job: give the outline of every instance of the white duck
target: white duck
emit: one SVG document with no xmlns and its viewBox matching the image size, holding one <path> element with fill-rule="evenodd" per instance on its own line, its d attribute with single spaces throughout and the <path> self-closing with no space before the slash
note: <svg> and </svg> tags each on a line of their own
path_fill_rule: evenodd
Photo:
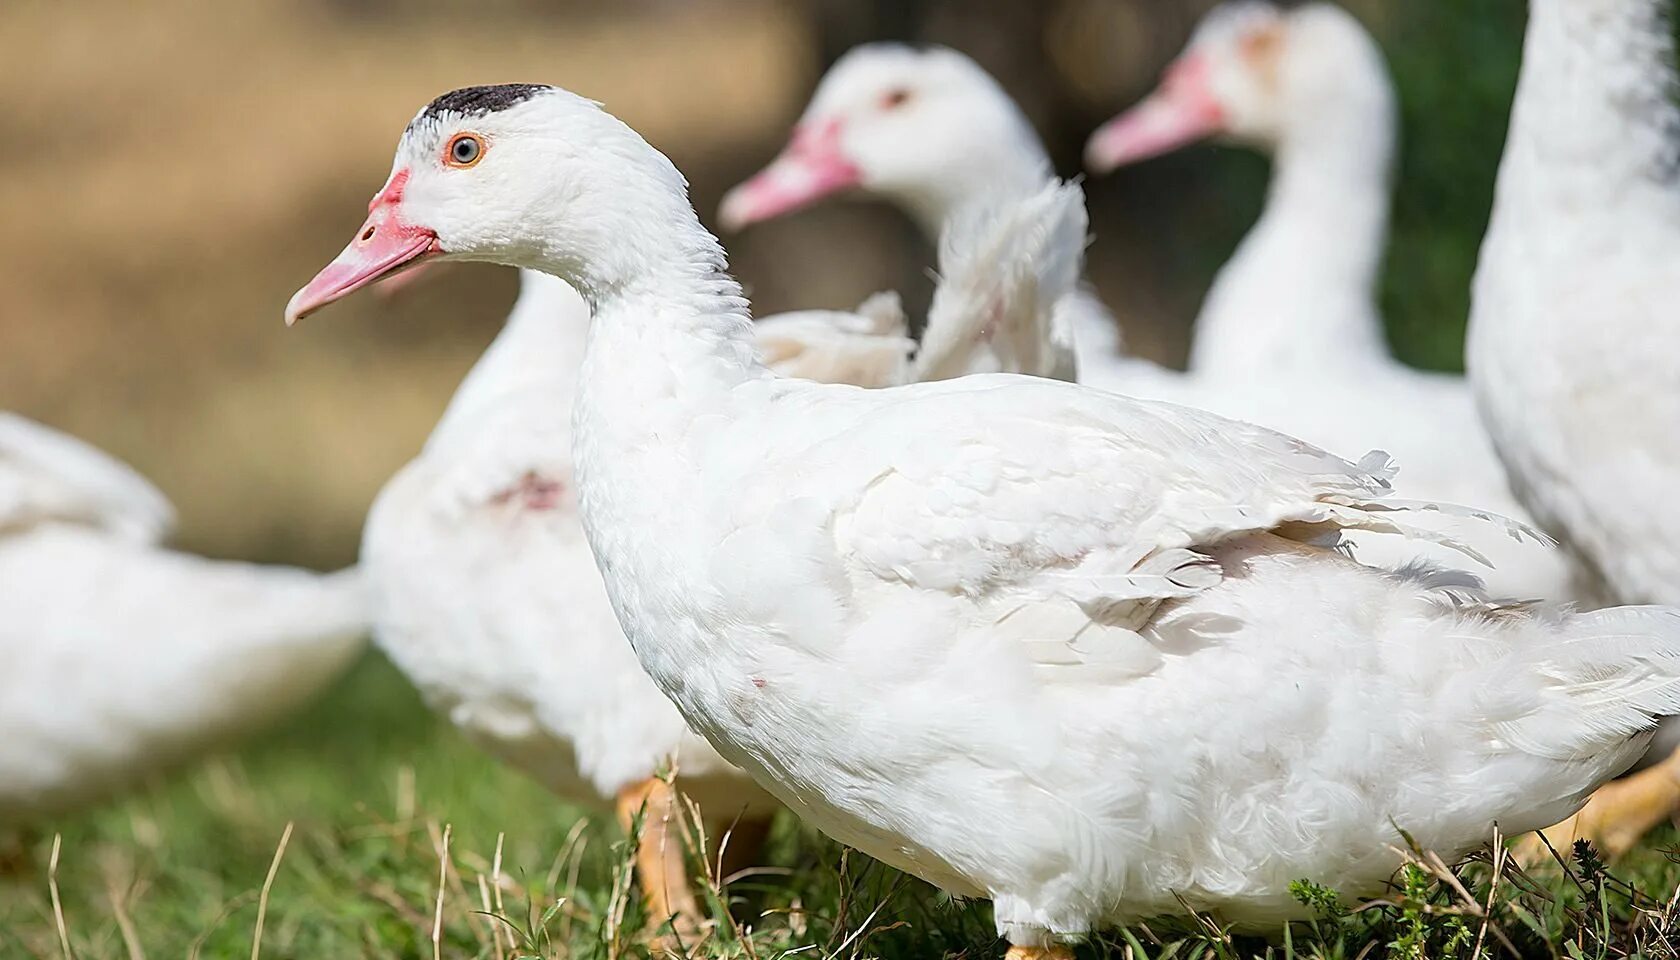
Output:
<svg viewBox="0 0 1680 960">
<path fill-rule="evenodd" d="M 1395 97 L 1381 50 L 1358 22 L 1340 7 L 1318 2 L 1285 11 L 1267 0 L 1235 0 L 1215 8 L 1203 19 L 1158 91 L 1096 132 L 1087 146 L 1088 165 L 1099 174 L 1217 135 L 1257 147 L 1274 157 L 1273 177 L 1263 215 L 1216 278 L 1199 315 L 1188 369 L 1202 376 L 1267 380 L 1309 372 L 1426 376 L 1398 365 L 1389 353 L 1375 296 L 1387 233 L 1396 121 Z"/>
<path fill-rule="evenodd" d="M 1339 7 L 1318 2 L 1285 11 L 1267 0 L 1235 0 L 1208 13 L 1158 91 L 1093 134 L 1086 153 L 1092 169 L 1104 171 L 1217 135 L 1266 150 L 1275 162 L 1263 215 L 1219 274 L 1199 314 L 1190 365 L 1195 389 L 1183 395 L 1159 389 L 1150 393 L 1277 429 L 1333 451 L 1348 452 L 1375 444 L 1401 463 L 1400 491 L 1410 497 L 1476 505 L 1508 515 L 1524 516 L 1481 424 L 1465 378 L 1410 368 L 1394 359 L 1386 344 L 1376 289 L 1386 238 L 1396 120 L 1395 96 L 1380 49 L 1357 20 Z M 1527 544 L 1493 542 L 1484 545 L 1492 561 L 1487 584 L 1496 596 L 1567 598 L 1579 591 L 1566 555 Z M 1377 549 L 1366 537 L 1359 549 Z"/>
<path fill-rule="evenodd" d="M 686 881 L 685 850 L 669 788 L 660 775 L 667 765 L 707 816 L 708 836 L 715 841 L 733 827 L 735 852 L 748 848 L 776 808 L 774 801 L 690 730 L 676 710 L 643 673 L 622 634 L 579 522 L 571 456 L 572 411 L 589 323 L 588 307 L 564 281 L 535 271 L 520 271 L 520 296 L 499 336 L 465 379 L 420 455 L 388 482 L 368 516 L 361 560 L 373 599 L 375 641 L 437 709 L 476 743 L 571 801 L 612 807 L 628 833 L 644 812 L 635 863 L 651 919 L 692 928 L 701 916 Z"/>
<path fill-rule="evenodd" d="M 1608 594 L 1624 602 L 1680 602 L 1680 513 L 1672 494 L 1680 482 L 1680 452 L 1673 435 L 1680 418 L 1680 121 L 1668 0 L 1531 0 L 1523 64 L 1490 222 L 1475 283 L 1467 360 L 1482 413 L 1522 501 L 1592 571 Z M 1556 840 L 1565 844 L 1572 833 L 1590 837 L 1615 854 L 1680 807 L 1680 756 L 1605 790 Z"/>
<path fill-rule="evenodd" d="M 1395 824 L 1450 858 L 1484 841 L 1496 821 L 1513 831 L 1555 821 L 1644 749 L 1655 714 L 1680 707 L 1680 613 L 1663 607 L 1589 613 L 1461 603 L 1427 579 L 1374 569 L 1307 542 L 1349 527 L 1405 528 L 1380 476 L 1265 429 L 1052 380 L 995 374 L 871 391 L 775 377 L 757 361 L 745 302 L 670 161 L 594 103 L 550 87 L 515 85 L 453 91 L 422 110 L 402 136 L 390 178 L 356 239 L 287 305 L 292 320 L 422 257 L 485 259 L 551 272 L 572 282 L 594 309 L 573 427 L 579 508 L 619 619 L 647 672 L 719 751 L 828 834 L 965 897 L 990 897 L 1014 957 L 1067 956 L 1062 942 L 1101 925 L 1191 906 L 1249 925 L 1300 914 L 1287 884 L 1309 876 L 1354 894 L 1380 887 L 1394 867 Z"/>
<path fill-rule="evenodd" d="M 84 443 L 13 414 L 0 415 L 0 650 L 0 826 L 25 825 L 92 801 L 282 716 L 337 677 L 362 648 L 367 625 L 366 601 L 355 571 L 324 576 L 303 570 L 210 560 L 169 550 L 159 545 L 175 523 L 171 506 L 151 484 L 124 465 Z"/>
<path fill-rule="evenodd" d="M 777 805 L 697 736 L 642 671 L 616 620 L 579 521 L 570 458 L 572 413 L 589 321 L 589 308 L 564 280 L 524 269 L 519 297 L 504 329 L 462 385 L 420 456 L 386 486 L 368 519 L 361 562 L 373 593 L 376 641 L 433 705 L 482 746 L 574 802 L 613 804 L 627 833 L 645 807 L 636 864 L 652 918 L 698 927 L 699 909 L 686 884 L 682 843 L 673 830 L 670 791 L 658 774 L 670 762 L 682 788 L 709 816 L 708 837 L 716 841 L 729 829 L 735 858 L 751 857 Z M 955 279 L 941 285 L 931 315 L 1048 314 L 1039 292 L 1073 286 L 1085 233 L 1079 189 L 1054 184 L 955 232 L 941 259 Z M 939 374 L 937 368 L 970 352 L 979 323 L 941 322 L 946 338 L 915 354 L 896 296 L 878 295 L 853 311 L 808 311 L 769 318 L 753 327 L 758 350 L 771 369 L 783 375 L 878 386 Z M 1034 236 L 1004 246 L 994 242 L 1024 227 Z"/>
<path fill-rule="evenodd" d="M 1046 151 L 1026 117 L 995 80 L 967 56 L 943 47 L 914 48 L 894 43 L 871 43 L 850 50 L 824 75 L 785 149 L 768 167 L 727 193 L 719 212 L 720 223 L 730 231 L 786 214 L 826 198 L 859 191 L 886 199 L 910 214 L 929 238 L 945 243 L 945 234 L 983 208 L 1040 191 L 1052 170 Z M 1042 365 L 1022 368 L 1015 358 L 974 354 L 968 372 L 1021 372 L 1067 379 L 1147 377 L 1173 378 L 1171 373 L 1146 362 L 1121 358 L 1120 328 L 1092 291 L 1082 286 L 1058 306 Z M 936 317 L 929 316 L 928 330 L 937 331 Z"/>
</svg>

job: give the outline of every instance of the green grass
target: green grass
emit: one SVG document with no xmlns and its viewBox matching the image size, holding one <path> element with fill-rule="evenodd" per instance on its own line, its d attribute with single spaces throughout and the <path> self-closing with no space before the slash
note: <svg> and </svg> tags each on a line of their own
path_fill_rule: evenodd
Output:
<svg viewBox="0 0 1680 960">
<path fill-rule="evenodd" d="M 0 878 L 0 958 L 64 957 L 51 894 L 56 886 L 70 952 L 81 960 L 251 957 L 259 912 L 263 913 L 262 958 L 431 958 L 445 835 L 449 854 L 436 956 L 448 958 L 600 958 L 649 956 L 653 945 L 628 879 L 625 842 L 607 814 L 563 807 L 533 784 L 482 756 L 429 714 L 389 664 L 371 657 L 307 714 L 240 750 L 148 786 L 122 801 L 42 828 L 29 844 L 29 861 Z M 1083 958 L 1386 957 L 1674 957 L 1672 905 L 1680 867 L 1664 850 L 1676 839 L 1665 829 L 1644 849 L 1607 872 L 1593 859 L 1529 876 L 1476 859 L 1449 872 L 1426 863 L 1403 870 L 1390 897 L 1357 910 L 1305 882 L 1298 895 L 1317 906 L 1320 918 L 1267 940 L 1228 936 L 1212 918 L 1142 925 L 1081 946 Z M 769 871 L 721 886 L 694 864 L 719 925 L 686 952 L 698 957 L 1000 957 L 985 904 L 960 904 L 861 855 L 846 852 L 785 817 L 765 852 Z M 261 891 L 272 867 L 265 908 Z"/>
</svg>

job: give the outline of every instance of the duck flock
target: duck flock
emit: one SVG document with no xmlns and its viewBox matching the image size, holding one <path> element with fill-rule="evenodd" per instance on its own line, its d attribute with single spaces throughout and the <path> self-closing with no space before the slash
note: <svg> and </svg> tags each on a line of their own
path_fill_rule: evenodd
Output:
<svg viewBox="0 0 1680 960">
<path fill-rule="evenodd" d="M 167 548 L 172 508 L 148 482 L 98 450 L 14 415 L 0 422 L 0 827 L 53 816 L 280 714 L 338 675 L 369 635 L 438 710 L 483 748 L 565 796 L 642 824 L 635 868 L 653 914 L 681 926 L 699 922 L 671 826 L 679 790 L 749 858 L 767 820 L 785 808 L 834 838 L 958 896 L 988 899 L 1015 960 L 1058 957 L 1095 929 L 1192 908 L 1255 929 L 1303 915 L 1288 885 L 1306 877 L 1353 897 L 1377 892 L 1399 864 L 1401 834 L 1448 859 L 1527 830 L 1594 840 L 1614 855 L 1680 806 L 1680 760 L 1652 743 L 1680 690 L 1680 480 L 1680 123 L 1667 0 L 1531 0 L 1523 66 L 1474 292 L 1465 378 L 1410 370 L 1389 354 L 1374 293 L 1387 227 L 1396 102 L 1376 43 L 1339 7 L 1237 0 L 1211 12 L 1153 94 L 1092 133 L 1085 158 L 1094 176 L 1217 135 L 1254 145 L 1275 161 L 1266 210 L 1207 295 L 1186 371 L 1128 356 L 1119 327 L 1084 280 L 1087 222 L 1081 186 L 1058 177 L 1031 126 L 1001 86 L 959 51 L 877 43 L 853 49 L 826 74 L 780 155 L 726 196 L 716 221 L 733 232 L 840 195 L 866 194 L 902 208 L 938 245 L 938 287 L 918 339 L 892 292 L 847 311 L 809 310 L 756 320 L 672 162 L 597 103 L 546 84 L 475 86 L 437 96 L 403 130 L 390 173 L 353 241 L 285 306 L 287 322 L 431 260 L 485 260 L 521 269 L 519 301 L 418 455 L 387 484 L 368 516 L 359 568 L 331 575 L 200 559 Z"/>
</svg>

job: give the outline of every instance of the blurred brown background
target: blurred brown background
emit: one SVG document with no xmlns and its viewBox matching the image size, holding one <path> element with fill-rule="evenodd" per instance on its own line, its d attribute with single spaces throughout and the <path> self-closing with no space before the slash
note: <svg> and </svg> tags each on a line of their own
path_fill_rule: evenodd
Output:
<svg viewBox="0 0 1680 960">
<path fill-rule="evenodd" d="M 409 116 L 433 95 L 462 84 L 525 80 L 554 82 L 600 100 L 658 144 L 691 176 L 696 205 L 709 220 L 723 191 L 773 155 L 826 63 L 857 41 L 887 38 L 946 42 L 973 55 L 1019 97 L 1069 176 L 1088 130 L 1150 87 L 1210 0 L 628 0 L 607 4 L 529 0 L 248 0 L 236 3 L 12 0 L 0 6 L 0 213 L 0 405 L 80 435 L 137 465 L 178 503 L 186 546 L 214 554 L 335 565 L 353 561 L 365 509 L 378 488 L 419 446 L 465 370 L 496 331 L 514 292 L 512 274 L 490 267 L 456 267 L 395 304 L 359 297 L 288 332 L 279 319 L 286 297 L 340 249 L 389 169 L 390 151 Z M 1521 0 L 1361 0 L 1349 3 L 1388 48 L 1405 107 L 1405 158 L 1385 302 L 1397 351 L 1417 363 L 1456 365 L 1467 284 L 1486 209 L 1520 42 Z M 1204 148 L 1088 183 L 1095 237 L 1089 272 L 1139 352 L 1170 361 L 1181 358 L 1200 293 L 1260 207 L 1265 164 L 1239 151 Z M 759 312 L 853 304 L 875 289 L 900 288 L 914 309 L 927 302 L 931 253 L 896 213 L 860 204 L 830 206 L 726 239 Z"/>
</svg>

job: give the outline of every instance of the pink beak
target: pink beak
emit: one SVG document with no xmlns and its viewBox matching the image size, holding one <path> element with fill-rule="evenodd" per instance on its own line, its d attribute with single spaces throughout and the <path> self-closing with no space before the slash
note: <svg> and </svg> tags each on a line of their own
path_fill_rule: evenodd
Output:
<svg viewBox="0 0 1680 960">
<path fill-rule="evenodd" d="M 444 252 L 433 230 L 404 222 L 400 202 L 408 174 L 406 170 L 397 173 L 371 202 L 369 215 L 355 239 L 308 284 L 296 292 L 287 304 L 285 318 L 288 325 L 317 310 L 358 290 Z"/>
<path fill-rule="evenodd" d="M 783 215 L 858 185 L 861 181 L 861 172 L 844 154 L 840 145 L 841 120 L 834 119 L 816 125 L 804 124 L 796 128 L 788 146 L 770 165 L 726 194 L 718 211 L 722 229 L 733 232 L 755 223 Z"/>
<path fill-rule="evenodd" d="M 1106 173 L 1118 167 L 1167 153 L 1221 132 L 1225 126 L 1224 110 L 1209 88 L 1207 62 L 1192 54 L 1169 69 L 1160 88 L 1143 101 L 1102 126 L 1089 139 L 1085 153 L 1086 167 L 1094 173 Z"/>
<path fill-rule="evenodd" d="M 437 265 L 427 261 L 412 262 L 407 268 L 388 276 L 374 284 L 374 294 L 384 300 L 393 301 L 405 296 L 417 282 L 434 275 Z"/>
</svg>

